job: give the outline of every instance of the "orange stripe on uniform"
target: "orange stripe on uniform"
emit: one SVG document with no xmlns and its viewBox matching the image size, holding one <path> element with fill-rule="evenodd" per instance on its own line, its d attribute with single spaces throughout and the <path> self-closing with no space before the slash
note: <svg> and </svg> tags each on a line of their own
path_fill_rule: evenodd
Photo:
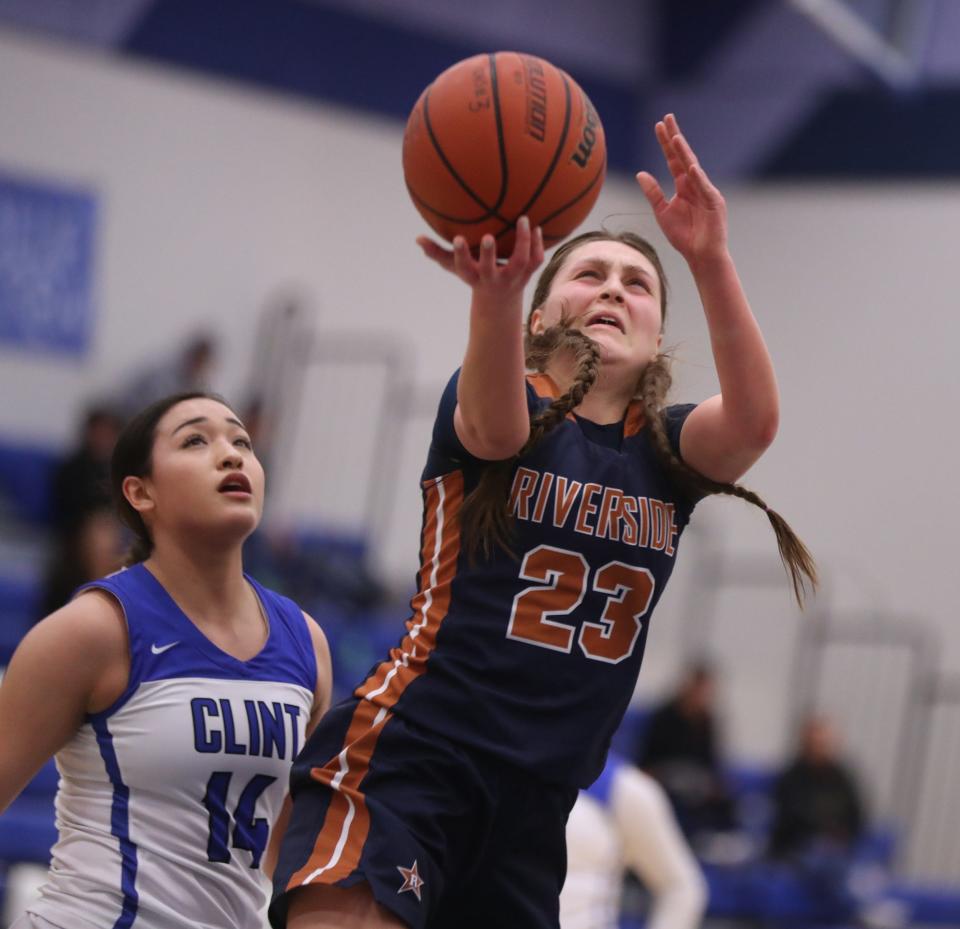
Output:
<svg viewBox="0 0 960 929">
<path fill-rule="evenodd" d="M 400 646 L 391 650 L 390 659 L 381 663 L 376 670 L 354 693 L 360 699 L 346 735 L 342 751 L 324 765 L 311 770 L 311 777 L 331 788 L 333 795 L 313 850 L 306 864 L 292 876 L 287 885 L 287 890 L 316 881 L 333 883 L 349 875 L 358 866 L 369 830 L 369 813 L 360 786 L 367 773 L 379 737 L 391 715 L 388 711 L 397 701 L 411 681 L 424 672 L 427 657 L 434 648 L 438 629 L 449 609 L 451 583 L 455 574 L 460 547 L 459 528 L 456 516 L 463 499 L 463 476 L 456 471 L 424 484 L 425 514 L 419 590 L 412 602 L 415 613 L 407 621 L 408 632 Z"/>
<path fill-rule="evenodd" d="M 624 426 L 624 438 L 638 434 L 645 424 L 645 419 L 641 402 L 637 400 L 632 400 L 628 406 Z"/>
<path fill-rule="evenodd" d="M 561 393 L 558 386 L 551 376 L 544 373 L 528 374 L 525 379 L 533 388 L 537 396 L 541 398 L 548 398 L 552 400 L 558 399 L 561 395 Z"/>
<path fill-rule="evenodd" d="M 556 400 L 562 395 L 558 386 L 551 376 L 544 373 L 539 373 L 526 376 L 527 381 L 533 388 L 536 394 L 540 398 L 546 398 L 552 400 Z M 568 412 L 565 418 L 574 422 L 575 418 L 572 412 Z"/>
<path fill-rule="evenodd" d="M 424 672 L 427 659 L 434 648 L 439 628 L 449 609 L 452 581 L 455 576 L 460 548 L 460 536 L 457 515 L 463 500 L 463 476 L 461 471 L 455 471 L 424 484 L 425 512 L 419 588 L 411 603 L 414 613 L 406 622 L 408 632 L 399 646 L 391 650 L 389 659 L 381 663 L 367 680 L 355 690 L 355 696 L 369 700 L 386 709 L 392 708 L 410 683 Z"/>
<path fill-rule="evenodd" d="M 363 794 L 358 789 L 367 772 L 379 736 L 391 715 L 366 701 L 360 701 L 352 719 L 345 740 L 345 748 L 325 765 L 311 770 L 311 778 L 332 788 L 332 795 L 325 819 L 309 859 L 301 869 L 292 875 L 287 885 L 287 890 L 319 880 L 323 883 L 332 883 L 346 877 L 357 867 L 369 829 L 369 814 Z"/>
</svg>

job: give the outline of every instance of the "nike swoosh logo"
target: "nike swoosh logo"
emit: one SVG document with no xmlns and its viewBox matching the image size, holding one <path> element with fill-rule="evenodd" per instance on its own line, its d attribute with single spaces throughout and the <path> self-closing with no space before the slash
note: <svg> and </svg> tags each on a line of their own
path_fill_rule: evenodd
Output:
<svg viewBox="0 0 960 929">
<path fill-rule="evenodd" d="M 179 644 L 179 640 L 159 647 L 155 642 L 151 646 L 151 652 L 155 655 L 159 655 L 165 652 L 171 648 Z"/>
</svg>

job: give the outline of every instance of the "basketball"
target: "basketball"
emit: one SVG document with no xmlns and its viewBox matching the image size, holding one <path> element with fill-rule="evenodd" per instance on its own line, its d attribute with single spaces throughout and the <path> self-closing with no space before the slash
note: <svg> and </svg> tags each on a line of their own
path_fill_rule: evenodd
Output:
<svg viewBox="0 0 960 929">
<path fill-rule="evenodd" d="M 606 171 L 606 147 L 602 125 L 586 94 L 569 75 L 542 58 L 515 52 L 480 54 L 458 62 L 439 75 L 421 94 L 408 119 L 403 140 L 403 169 L 407 188 L 418 211 L 439 236 L 450 241 L 460 234 L 474 250 L 487 232 L 495 236 L 498 256 L 505 257 L 512 253 L 516 220 L 527 214 L 533 227 L 541 226 L 546 247 L 563 240 L 584 220 L 598 197 Z"/>
</svg>

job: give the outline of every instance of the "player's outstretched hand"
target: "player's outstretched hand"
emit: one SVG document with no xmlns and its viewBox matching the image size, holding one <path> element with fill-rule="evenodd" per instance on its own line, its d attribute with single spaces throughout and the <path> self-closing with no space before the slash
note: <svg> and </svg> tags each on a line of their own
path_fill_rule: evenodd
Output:
<svg viewBox="0 0 960 929">
<path fill-rule="evenodd" d="M 722 194 L 710 181 L 689 144 L 681 133 L 675 115 L 669 114 L 656 124 L 655 131 L 676 188 L 673 196 L 668 200 L 656 179 L 648 172 L 638 172 L 636 178 L 652 208 L 662 231 L 670 243 L 688 262 L 693 263 L 725 252 L 727 248 L 727 222 L 726 205 Z"/>
<path fill-rule="evenodd" d="M 543 261 L 544 253 L 542 231 L 539 226 L 532 230 L 526 216 L 519 218 L 516 227 L 514 250 L 509 259 L 503 263 L 497 262 L 494 236 L 488 234 L 482 238 L 478 257 L 474 258 L 462 236 L 457 236 L 454 240 L 452 249 L 446 249 L 427 237 L 421 236 L 416 240 L 426 255 L 446 270 L 454 274 L 478 292 L 494 298 L 513 296 L 522 292 L 530 278 Z"/>
</svg>

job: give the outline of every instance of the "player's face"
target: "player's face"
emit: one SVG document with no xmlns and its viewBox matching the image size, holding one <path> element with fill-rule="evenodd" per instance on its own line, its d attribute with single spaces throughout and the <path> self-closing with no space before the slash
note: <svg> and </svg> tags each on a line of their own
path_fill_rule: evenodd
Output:
<svg viewBox="0 0 960 929">
<path fill-rule="evenodd" d="M 168 410 L 157 424 L 151 460 L 151 474 L 142 480 L 152 506 L 142 514 L 149 520 L 154 533 L 168 528 L 177 533 L 187 532 L 229 543 L 246 537 L 257 527 L 262 511 L 265 479 L 263 469 L 254 452 L 247 432 L 233 411 L 217 401 L 206 398 L 194 398 L 180 403 Z"/>
<path fill-rule="evenodd" d="M 661 282 L 655 268 L 648 258 L 630 246 L 617 241 L 597 240 L 585 243 L 569 254 L 556 274 L 546 301 L 531 316 L 531 331 L 539 332 L 565 318 L 573 328 L 580 330 L 600 345 L 602 363 L 626 364 L 641 368 L 657 354 L 661 340 Z"/>
</svg>

